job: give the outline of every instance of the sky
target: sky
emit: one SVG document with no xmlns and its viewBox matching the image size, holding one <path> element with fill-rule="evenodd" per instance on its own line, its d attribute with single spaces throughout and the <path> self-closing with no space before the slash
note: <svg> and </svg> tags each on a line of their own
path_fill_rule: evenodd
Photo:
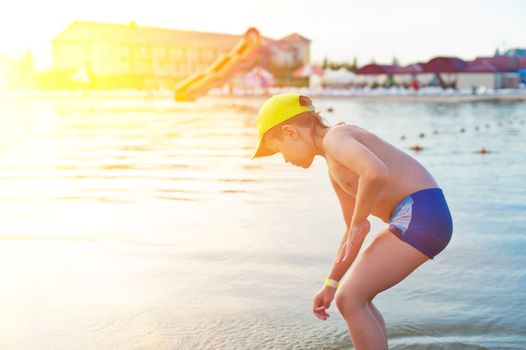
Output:
<svg viewBox="0 0 526 350">
<path fill-rule="evenodd" d="M 19 0 L 5 2 L 0 7 L 0 54 L 16 59 L 23 51 L 32 50 L 37 68 L 45 68 L 51 64 L 51 40 L 75 20 L 84 20 L 126 24 L 134 20 L 139 25 L 233 34 L 241 34 L 254 25 L 262 35 L 276 39 L 296 32 L 312 40 L 311 47 L 312 62 L 321 62 L 325 56 L 334 61 L 348 61 L 356 57 L 360 66 L 373 61 L 380 63 L 392 63 L 395 56 L 402 65 L 425 60 L 440 55 L 451 55 L 466 59 L 493 54 L 496 48 L 526 47 L 526 0 L 455 0 L 426 1 L 422 0 L 370 0 L 366 1 L 348 0 L 314 0 L 310 1 L 274 0 L 184 0 L 150 0 L 146 1 L 126 0 L 52 0 L 38 1 Z"/>
</svg>

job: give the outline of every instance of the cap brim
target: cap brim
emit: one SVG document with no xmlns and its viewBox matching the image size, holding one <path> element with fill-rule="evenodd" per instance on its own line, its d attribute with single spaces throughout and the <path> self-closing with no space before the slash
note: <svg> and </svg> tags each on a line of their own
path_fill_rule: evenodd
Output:
<svg viewBox="0 0 526 350">
<path fill-rule="evenodd" d="M 274 154 L 277 153 L 273 151 L 264 146 L 261 139 L 259 139 L 258 142 L 256 150 L 251 156 L 251 159 L 253 159 L 257 157 L 269 156 Z"/>
</svg>

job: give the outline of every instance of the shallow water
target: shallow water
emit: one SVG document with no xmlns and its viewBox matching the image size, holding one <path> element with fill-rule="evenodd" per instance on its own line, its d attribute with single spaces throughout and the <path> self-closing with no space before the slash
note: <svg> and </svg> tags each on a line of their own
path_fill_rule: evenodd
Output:
<svg viewBox="0 0 526 350">
<path fill-rule="evenodd" d="M 0 99 L 0 278 L 0 349 L 352 349 L 345 322 L 332 304 L 329 321 L 321 321 L 311 314 L 312 297 L 324 281 L 344 229 L 339 204 L 331 189 L 323 160 L 318 158 L 308 170 L 285 165 L 279 155 L 253 160 L 248 159 L 255 144 L 255 114 L 262 98 L 205 98 L 194 104 L 156 99 Z M 526 104 L 366 101 L 344 98 L 317 98 L 314 102 L 332 124 L 343 120 L 363 126 L 412 155 L 429 169 L 443 189 L 453 215 L 454 233 L 448 248 L 396 286 L 378 295 L 374 301 L 387 323 L 390 349 L 526 349 L 526 183 L 523 178 L 526 171 Z M 372 229 L 361 251 L 385 224 L 373 218 Z M 417 143 L 425 148 L 417 154 L 409 148 Z M 481 147 L 491 150 L 489 154 L 476 154 Z M 334 113 L 323 112 L 333 106 Z"/>
</svg>

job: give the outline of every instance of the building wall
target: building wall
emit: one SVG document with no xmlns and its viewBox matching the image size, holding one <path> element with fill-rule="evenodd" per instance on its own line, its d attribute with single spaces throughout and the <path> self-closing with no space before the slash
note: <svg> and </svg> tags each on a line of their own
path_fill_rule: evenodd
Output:
<svg viewBox="0 0 526 350">
<path fill-rule="evenodd" d="M 384 84 L 387 80 L 388 76 L 386 74 L 382 74 L 366 75 L 357 74 L 356 77 L 356 83 L 359 84 L 365 84 L 370 86 L 371 85 L 375 84 L 375 83 L 380 85 Z"/>
<path fill-rule="evenodd" d="M 90 74 L 99 80 L 140 79 L 151 79 L 177 81 L 205 68 L 223 54 L 228 53 L 233 47 L 232 42 L 236 39 L 231 36 L 219 37 L 203 33 L 194 33 L 196 37 L 195 43 L 177 44 L 156 43 L 156 35 L 151 35 L 151 42 L 141 43 L 128 43 L 126 38 L 120 39 L 110 36 L 106 37 L 95 32 L 91 33 L 89 28 L 85 25 L 81 28 L 73 26 L 67 29 L 53 42 L 53 66 L 55 71 L 77 70 L 86 67 Z M 292 66 L 299 61 L 308 62 L 310 48 L 308 42 L 291 45 L 281 43 L 273 48 L 270 59 L 279 66 Z M 159 29 L 159 33 L 165 34 L 165 30 Z"/>
<path fill-rule="evenodd" d="M 405 84 L 410 84 L 412 80 L 416 78 L 418 76 L 415 74 L 395 74 L 394 73 L 393 78 L 396 84 L 400 85 Z"/>
<path fill-rule="evenodd" d="M 459 73 L 457 76 L 457 87 L 458 89 L 477 87 L 484 86 L 488 88 L 497 88 L 496 83 L 497 81 L 495 73 Z"/>
<path fill-rule="evenodd" d="M 74 43 L 54 44 L 53 49 L 53 66 L 56 71 L 80 68 L 85 65 L 89 67 L 91 71 L 95 76 L 107 77 L 123 75 L 149 75 L 157 77 L 184 77 L 194 72 L 205 68 L 220 55 L 229 51 L 212 48 L 199 48 L 170 45 L 133 45 L 103 41 L 87 43 Z"/>
<path fill-rule="evenodd" d="M 86 48 L 87 44 L 78 42 L 71 42 L 66 45 L 54 45 L 52 50 L 53 52 L 53 68 L 56 70 L 65 70 L 79 68 L 83 66 L 87 62 L 86 52 Z"/>
<path fill-rule="evenodd" d="M 420 85 L 425 86 L 427 85 L 434 79 L 435 75 L 434 73 L 419 73 L 421 74 L 417 74 L 417 79 Z"/>
<path fill-rule="evenodd" d="M 272 51 L 272 55 L 271 59 L 270 59 L 273 65 L 280 66 L 293 66 L 295 61 L 293 54 L 288 50 L 285 50 L 281 48 L 273 48 Z"/>
<path fill-rule="evenodd" d="M 296 62 L 300 62 L 301 64 L 305 64 L 310 62 L 310 44 L 307 42 L 296 42 L 289 45 L 294 48 L 296 50 L 294 60 Z"/>
</svg>

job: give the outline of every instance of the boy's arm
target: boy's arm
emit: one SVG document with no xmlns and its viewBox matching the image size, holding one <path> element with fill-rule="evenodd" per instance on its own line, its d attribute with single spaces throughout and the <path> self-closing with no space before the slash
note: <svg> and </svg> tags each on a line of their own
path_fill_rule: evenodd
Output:
<svg viewBox="0 0 526 350">
<path fill-rule="evenodd" d="M 352 215 L 353 215 L 355 203 L 355 198 L 351 195 L 343 190 L 341 187 L 332 176 L 329 171 L 329 177 L 333 188 L 338 198 L 341 208 L 343 217 L 347 227 L 347 231 L 350 228 Z"/>
<path fill-rule="evenodd" d="M 377 156 L 364 145 L 358 141 L 344 128 L 334 128 L 325 137 L 323 141 L 325 150 L 333 158 L 356 173 L 359 177 L 355 205 L 350 225 L 350 230 L 360 227 L 365 224 L 366 219 L 375 207 L 388 176 L 388 168 Z"/>
<path fill-rule="evenodd" d="M 336 255 L 337 258 L 342 249 L 344 244 L 348 238 L 348 233 L 350 228 L 351 220 L 354 210 L 355 202 L 355 198 L 351 195 L 343 190 L 341 187 L 329 173 L 331 184 L 339 200 L 342 212 L 346 225 L 346 229 L 342 236 Z M 337 262 L 335 258 L 328 277 L 329 278 L 338 281 L 340 281 L 348 269 L 351 264 L 349 260 Z"/>
<path fill-rule="evenodd" d="M 370 226 L 366 219 L 375 207 L 388 177 L 388 168 L 376 155 L 363 144 L 356 140 L 350 132 L 344 128 L 335 128 L 328 132 L 323 139 L 323 144 L 325 152 L 337 161 L 350 169 L 359 176 L 355 205 L 350 225 L 346 246 L 342 247 L 343 251 L 335 265 L 344 264 L 343 268 L 347 269 L 352 263 L 358 254 Z M 344 276 L 336 272 L 338 277 Z"/>
</svg>

